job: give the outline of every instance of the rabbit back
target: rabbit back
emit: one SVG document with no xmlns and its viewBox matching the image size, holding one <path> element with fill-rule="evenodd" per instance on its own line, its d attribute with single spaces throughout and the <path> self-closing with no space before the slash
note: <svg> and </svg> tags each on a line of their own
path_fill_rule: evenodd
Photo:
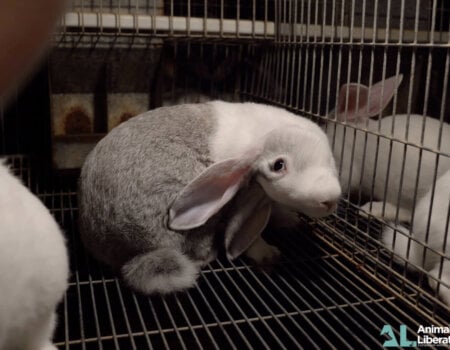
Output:
<svg viewBox="0 0 450 350">
<path fill-rule="evenodd" d="M 206 103 L 196 105 L 184 105 L 157 109 L 131 119 L 115 128 L 104 138 L 88 156 L 82 170 L 79 189 L 80 199 L 81 234 L 86 247 L 96 258 L 114 268 L 121 268 L 125 262 L 143 253 L 162 248 L 172 248 L 186 254 L 196 260 L 208 260 L 212 250 L 213 235 L 205 233 L 212 228 L 207 225 L 182 234 L 168 229 L 166 220 L 168 208 L 183 187 L 212 163 L 208 149 L 209 139 L 215 127 L 211 109 Z"/>
</svg>

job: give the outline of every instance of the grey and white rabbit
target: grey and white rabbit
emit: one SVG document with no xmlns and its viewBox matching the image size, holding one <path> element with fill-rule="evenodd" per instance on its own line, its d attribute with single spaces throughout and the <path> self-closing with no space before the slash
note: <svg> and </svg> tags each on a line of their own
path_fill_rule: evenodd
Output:
<svg viewBox="0 0 450 350">
<path fill-rule="evenodd" d="M 439 135 L 442 127 L 442 140 L 440 151 L 450 155 L 450 125 L 429 117 L 403 114 L 385 117 L 380 120 L 373 120 L 369 118 L 379 115 L 391 100 L 398 85 L 402 79 L 401 75 L 374 84 L 370 89 L 366 86 L 354 83 L 343 85 L 340 90 L 336 112 L 336 119 L 352 127 L 347 127 L 343 124 L 328 125 L 326 132 L 333 147 L 335 158 L 340 170 L 340 180 L 344 192 L 361 189 L 367 196 L 373 194 L 375 200 L 361 207 L 377 217 L 383 217 L 388 220 L 394 220 L 399 207 L 398 221 L 410 222 L 417 182 L 417 198 L 424 196 L 432 186 L 437 154 L 428 150 L 437 150 Z M 438 178 L 450 168 L 450 157 L 439 157 Z M 422 145 L 422 134 L 423 124 L 425 126 Z M 399 139 L 391 144 L 391 138 Z M 424 146 L 422 150 L 418 147 L 411 144 Z M 408 143 L 405 154 L 404 143 Z M 333 112 L 329 117 L 335 117 Z M 377 134 L 384 135 L 378 138 Z"/>
<path fill-rule="evenodd" d="M 382 243 L 401 257 L 408 260 L 410 269 L 421 267 L 435 278 L 440 278 L 448 284 L 450 282 L 449 245 L 446 232 L 450 189 L 450 125 L 429 117 L 418 115 L 403 115 L 389 116 L 377 121 L 368 118 L 379 114 L 391 100 L 396 89 L 403 76 L 389 78 L 369 88 L 360 84 L 349 84 L 341 87 L 336 114 L 337 120 L 358 128 L 355 135 L 352 128 L 344 132 L 344 124 L 337 124 L 335 133 L 333 127 L 329 127 L 327 131 L 330 141 L 334 138 L 334 152 L 337 162 L 341 167 L 340 179 L 344 191 L 361 189 L 363 193 L 370 195 L 373 187 L 373 196 L 377 201 L 367 203 L 361 208 L 377 217 L 382 217 L 389 222 L 383 228 Z M 439 296 L 450 306 L 450 290 L 442 284 L 439 288 Z M 400 222 L 412 222 L 413 232 L 400 224 L 394 225 L 395 218 Z M 436 164 L 438 164 L 436 175 L 437 179 L 434 197 L 432 197 Z M 430 230 L 427 230 L 429 210 L 431 203 L 433 208 L 430 218 Z M 438 282 L 430 276 L 429 281 L 431 286 L 436 288 Z M 390 138 L 400 139 L 391 144 Z M 396 234 L 392 227 L 396 227 L 400 231 Z M 383 135 L 379 138 L 370 132 Z M 424 245 L 430 248 L 424 253 Z M 439 149 L 440 153 L 430 151 Z M 411 214 L 414 207 L 414 219 Z M 438 148 L 440 136 L 442 141 Z M 416 195 L 417 203 L 413 202 Z M 446 258 L 440 258 L 439 253 Z"/>
<path fill-rule="evenodd" d="M 334 210 L 341 192 L 334 161 L 326 136 L 320 128 L 312 122 L 281 109 L 261 104 L 214 101 L 209 103 L 163 107 L 133 118 L 112 130 L 88 156 L 82 169 L 79 186 L 80 219 L 82 239 L 90 252 L 98 259 L 121 273 L 124 280 L 133 289 L 146 294 L 155 292 L 166 293 L 185 289 L 194 285 L 201 267 L 216 258 L 218 252 L 224 245 L 227 256 L 232 260 L 244 252 L 258 262 L 278 254 L 278 250 L 264 242 L 260 236 L 273 212 L 284 215 L 292 210 L 316 217 L 328 215 Z"/>
<path fill-rule="evenodd" d="M 43 204 L 24 186 L 10 173 L 8 168 L 1 161 L 0 166 L 0 349 L 11 350 L 44 350 L 57 349 L 52 345 L 51 340 L 55 324 L 55 310 L 57 305 L 61 300 L 67 287 L 68 271 L 68 258 L 64 239 L 58 225 Z"/>
</svg>

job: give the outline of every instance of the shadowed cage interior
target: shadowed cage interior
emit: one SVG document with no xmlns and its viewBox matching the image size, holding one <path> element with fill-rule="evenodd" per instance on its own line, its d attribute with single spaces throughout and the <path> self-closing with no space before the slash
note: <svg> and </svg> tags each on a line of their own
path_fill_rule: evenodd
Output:
<svg viewBox="0 0 450 350">
<path fill-rule="evenodd" d="M 200 102 L 218 98 L 230 101 L 255 101 L 279 106 L 331 128 L 340 123 L 326 116 L 336 107 L 340 87 L 349 81 L 369 85 L 392 76 L 403 74 L 403 81 L 383 115 L 412 113 L 435 118 L 442 123 L 450 121 L 448 78 L 450 58 L 450 6 L 446 1 L 334 0 L 167 1 L 155 0 L 71 0 L 54 37 L 53 47 L 44 64 L 7 108 L 0 110 L 0 150 L 13 170 L 50 210 L 62 227 L 67 238 L 72 272 L 68 290 L 58 311 L 59 319 L 54 341 L 59 349 L 262 348 L 381 348 L 389 336 L 380 334 L 384 325 L 391 325 L 394 335 L 400 340 L 400 325 L 406 325 L 408 339 L 417 339 L 419 325 L 449 326 L 449 308 L 428 285 L 428 271 L 410 272 L 379 239 L 386 220 L 363 216 L 360 207 L 375 194 L 359 192 L 343 196 L 336 214 L 320 220 L 303 218 L 298 230 L 266 232 L 267 240 L 281 249 L 281 261 L 269 271 L 258 269 L 245 259 L 214 261 L 202 270 L 197 286 L 185 292 L 163 297 L 136 295 L 84 251 L 78 232 L 77 176 L 84 157 L 100 138 L 118 124 L 148 109 L 186 102 Z M 449 157 L 448 150 L 430 150 L 444 159 Z M 444 249 L 437 252 L 442 261 L 449 258 L 449 252 Z M 391 135 L 379 136 L 393 142 L 402 142 Z M 355 133 L 355 127 L 347 126 L 348 135 Z"/>
</svg>

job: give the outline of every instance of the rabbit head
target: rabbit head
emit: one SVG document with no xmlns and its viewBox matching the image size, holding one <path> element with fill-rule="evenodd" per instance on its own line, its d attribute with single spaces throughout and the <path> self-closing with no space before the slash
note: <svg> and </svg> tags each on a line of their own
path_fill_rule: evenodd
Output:
<svg viewBox="0 0 450 350">
<path fill-rule="evenodd" d="M 239 157 L 228 159 L 215 163 L 188 184 L 181 192 L 171 207 L 169 213 L 169 227 L 173 229 L 184 230 L 200 226 L 232 199 L 239 189 L 246 184 L 253 178 L 259 183 L 268 197 L 272 200 L 313 217 L 318 217 L 328 215 L 334 210 L 341 192 L 333 157 L 326 138 L 319 129 L 317 134 L 295 126 L 289 129 L 281 128 L 273 130 L 260 139 L 257 145 L 254 145 Z M 266 213 L 270 212 L 265 208 Z"/>
<path fill-rule="evenodd" d="M 312 133 L 298 127 L 287 129 L 276 129 L 266 135 L 263 150 L 256 163 L 256 178 L 268 196 L 274 201 L 312 217 L 320 217 L 330 214 L 335 208 L 341 192 L 338 180 L 333 157 L 325 136 L 320 133 Z"/>
</svg>

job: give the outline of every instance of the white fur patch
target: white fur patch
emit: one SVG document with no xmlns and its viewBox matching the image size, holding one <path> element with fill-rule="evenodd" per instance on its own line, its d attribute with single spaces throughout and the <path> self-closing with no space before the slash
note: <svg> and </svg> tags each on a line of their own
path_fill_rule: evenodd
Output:
<svg viewBox="0 0 450 350">
<path fill-rule="evenodd" d="M 280 250 L 276 247 L 268 244 L 262 237 L 260 237 L 254 241 L 250 247 L 246 250 L 244 254 L 250 259 L 254 261 L 257 265 L 261 265 L 272 264 L 276 262 L 281 254 Z"/>
</svg>

